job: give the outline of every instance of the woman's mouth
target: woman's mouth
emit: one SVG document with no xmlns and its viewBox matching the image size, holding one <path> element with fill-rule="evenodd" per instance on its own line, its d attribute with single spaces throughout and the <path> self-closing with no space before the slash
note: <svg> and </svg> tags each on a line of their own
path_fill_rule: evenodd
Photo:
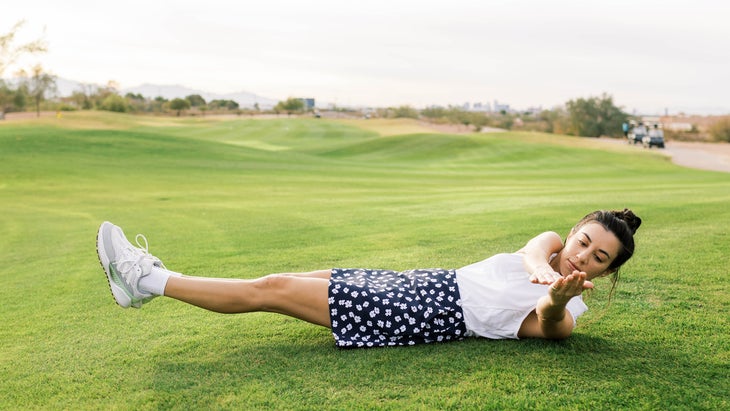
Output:
<svg viewBox="0 0 730 411">
<path fill-rule="evenodd" d="M 569 269 L 570 267 L 571 273 L 574 271 L 580 271 L 572 262 L 568 260 L 567 262 Z"/>
</svg>

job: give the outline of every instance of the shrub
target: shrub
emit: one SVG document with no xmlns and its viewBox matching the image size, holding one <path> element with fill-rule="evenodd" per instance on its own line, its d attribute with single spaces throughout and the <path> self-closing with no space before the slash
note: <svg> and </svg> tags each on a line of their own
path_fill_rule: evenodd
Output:
<svg viewBox="0 0 730 411">
<path fill-rule="evenodd" d="M 128 106 L 127 101 L 123 97 L 116 94 L 109 94 L 102 102 L 100 108 L 103 110 L 123 113 L 128 111 Z"/>
<path fill-rule="evenodd" d="M 710 127 L 710 134 L 715 141 L 730 142 L 730 117 L 725 117 L 720 119 L 716 122 Z"/>
<path fill-rule="evenodd" d="M 617 136 L 621 135 L 621 125 L 628 120 L 628 115 L 613 103 L 613 98 L 609 95 L 604 93 L 601 97 L 591 97 L 586 99 L 582 98 L 568 101 L 566 105 L 570 125 L 569 134 L 591 137 L 599 137 L 603 135 L 610 136 Z"/>
<path fill-rule="evenodd" d="M 169 105 L 170 109 L 175 110 L 177 116 L 180 116 L 182 111 L 185 110 L 192 108 L 190 102 L 186 99 L 176 98 L 171 101 L 170 101 Z"/>
<path fill-rule="evenodd" d="M 403 105 L 394 109 L 393 114 L 395 118 L 408 118 L 419 119 L 419 111 L 412 107 L 407 105 Z"/>
</svg>

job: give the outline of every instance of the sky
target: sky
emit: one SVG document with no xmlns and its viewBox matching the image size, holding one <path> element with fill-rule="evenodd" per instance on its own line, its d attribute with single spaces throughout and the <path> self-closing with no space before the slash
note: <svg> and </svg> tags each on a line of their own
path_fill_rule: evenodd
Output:
<svg viewBox="0 0 730 411">
<path fill-rule="evenodd" d="M 48 42 L 49 52 L 18 61 L 18 68 L 41 63 L 46 70 L 64 79 L 103 85 L 113 80 L 124 89 L 144 84 L 179 85 L 206 92 L 225 93 L 244 91 L 277 100 L 293 97 L 314 97 L 318 102 L 349 106 L 440 106 L 499 102 L 520 110 L 532 107 L 552 108 L 573 99 L 611 95 L 615 104 L 637 114 L 725 114 L 730 113 L 730 0 L 613 0 L 494 0 L 384 1 L 350 2 L 338 0 L 194 1 L 25 0 L 8 2 L 0 8 L 0 36 L 21 19 L 27 21 L 17 37 L 18 43 L 43 36 Z"/>
</svg>

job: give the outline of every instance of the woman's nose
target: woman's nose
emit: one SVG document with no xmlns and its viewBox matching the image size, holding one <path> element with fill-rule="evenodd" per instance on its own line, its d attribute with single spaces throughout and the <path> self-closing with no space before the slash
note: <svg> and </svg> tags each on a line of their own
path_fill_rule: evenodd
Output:
<svg viewBox="0 0 730 411">
<path fill-rule="evenodd" d="M 589 253 L 587 250 L 583 250 L 578 253 L 577 253 L 576 257 L 581 264 L 584 264 L 588 259 Z"/>
</svg>

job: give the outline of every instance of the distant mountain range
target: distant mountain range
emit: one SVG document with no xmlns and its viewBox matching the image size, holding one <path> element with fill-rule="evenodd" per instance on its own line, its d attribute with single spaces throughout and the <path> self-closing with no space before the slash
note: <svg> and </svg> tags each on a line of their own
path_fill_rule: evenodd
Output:
<svg viewBox="0 0 730 411">
<path fill-rule="evenodd" d="M 143 84 L 136 87 L 123 89 L 121 92 L 123 95 L 129 93 L 140 94 L 145 97 L 154 98 L 160 96 L 168 99 L 179 98 L 183 98 L 190 95 L 198 94 L 207 101 L 216 100 L 232 100 L 238 103 L 242 107 L 253 107 L 256 103 L 262 108 L 268 108 L 273 107 L 279 101 L 243 91 L 223 94 L 213 93 L 192 89 L 178 85 L 165 85 Z"/>
<path fill-rule="evenodd" d="M 258 103 L 261 109 L 270 108 L 277 104 L 277 100 L 257 95 L 253 93 L 243 91 L 221 94 L 202 91 L 189 88 L 179 85 L 167 85 L 144 84 L 137 86 L 120 90 L 120 95 L 125 95 L 128 93 L 138 94 L 151 99 L 160 96 L 166 99 L 183 98 L 190 95 L 198 94 L 207 101 L 219 99 L 222 100 L 232 100 L 238 103 L 242 107 L 252 107 Z M 88 84 L 62 78 L 58 78 L 56 82 L 57 88 L 57 94 L 60 96 L 70 96 L 73 92 L 81 90 L 91 87 L 92 88 L 101 87 L 98 85 Z"/>
</svg>

